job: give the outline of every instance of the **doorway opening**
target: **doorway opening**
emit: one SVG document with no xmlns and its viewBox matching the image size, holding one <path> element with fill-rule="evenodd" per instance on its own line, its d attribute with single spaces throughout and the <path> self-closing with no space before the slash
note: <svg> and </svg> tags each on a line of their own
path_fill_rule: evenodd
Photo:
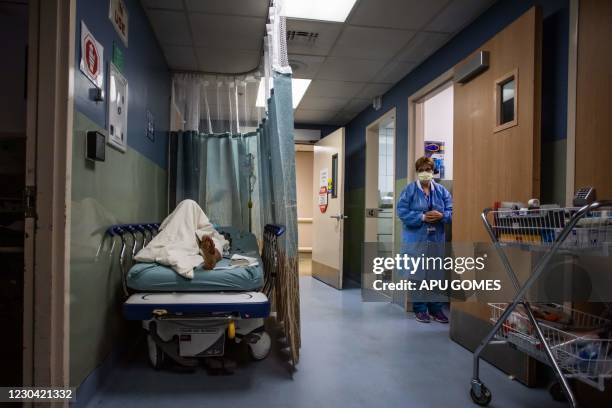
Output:
<svg viewBox="0 0 612 408">
<path fill-rule="evenodd" d="M 395 144 L 396 122 L 395 108 L 386 113 L 366 128 L 366 166 L 365 189 L 364 242 L 376 245 L 376 253 L 378 257 L 393 257 L 394 246 L 395 204 Z M 372 274 L 365 274 L 372 282 L 362 282 L 368 287 L 372 287 L 374 279 L 379 279 L 385 282 L 393 282 L 393 270 L 385 270 L 379 277 Z M 392 297 L 392 293 L 381 290 L 381 294 L 388 298 Z"/>
<path fill-rule="evenodd" d="M 298 267 L 300 276 L 311 276 L 312 272 L 312 267 L 313 211 L 314 209 L 312 204 L 313 180 L 314 148 L 313 144 L 301 144 L 295 143 L 296 191 L 298 227 L 298 249 L 299 263 Z"/>
<path fill-rule="evenodd" d="M 4 269 L 0 277 L 0 303 L 1 307 L 0 322 L 4 333 L 0 341 L 0 358 L 3 362 L 3 368 L 0 372 L 0 383 L 4 386 L 22 386 L 24 275 L 24 207 L 25 185 L 26 127 L 27 121 L 26 114 L 28 31 L 28 2 L 0 2 L 0 25 L 3 54 L 7 57 L 0 68 L 3 92 L 0 113 L 0 183 L 2 187 L 0 193 L 0 259 Z"/>
<path fill-rule="evenodd" d="M 415 115 L 415 145 L 412 156 L 413 160 L 408 163 L 411 168 L 418 158 L 425 155 L 433 158 L 436 166 L 434 177 L 436 181 L 441 182 L 445 187 L 452 186 L 453 174 L 453 82 L 446 82 L 441 86 L 423 96 L 414 103 Z"/>
<path fill-rule="evenodd" d="M 453 154 L 454 148 L 453 143 L 454 137 L 453 133 L 454 119 L 454 85 L 452 79 L 452 73 L 448 72 L 437 79 L 409 98 L 409 125 L 408 180 L 415 180 L 415 173 L 414 164 L 417 159 L 423 156 L 431 157 L 435 163 L 434 181 L 443 185 L 453 196 L 453 171 L 454 163 Z M 445 224 L 446 241 L 450 242 L 452 238 L 452 224 Z"/>
</svg>

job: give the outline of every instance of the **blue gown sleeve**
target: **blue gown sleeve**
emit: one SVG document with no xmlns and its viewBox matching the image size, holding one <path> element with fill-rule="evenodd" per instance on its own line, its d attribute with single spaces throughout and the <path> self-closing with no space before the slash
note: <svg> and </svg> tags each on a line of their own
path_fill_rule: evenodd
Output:
<svg viewBox="0 0 612 408">
<path fill-rule="evenodd" d="M 443 192 L 444 209 L 443 214 L 442 223 L 447 224 L 451 222 L 452 220 L 453 203 L 451 193 L 445 188 L 444 187 Z"/>
<path fill-rule="evenodd" d="M 424 213 L 420 210 L 413 210 L 410 208 L 411 196 L 414 192 L 410 185 L 402 191 L 397 207 L 397 215 L 405 226 L 410 227 L 417 228 L 422 226 L 423 222 L 422 217 Z"/>
</svg>

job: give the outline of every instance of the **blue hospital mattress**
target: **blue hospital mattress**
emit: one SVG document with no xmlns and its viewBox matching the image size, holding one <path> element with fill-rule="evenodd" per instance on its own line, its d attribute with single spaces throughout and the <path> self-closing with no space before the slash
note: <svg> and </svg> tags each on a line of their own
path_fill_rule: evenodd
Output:
<svg viewBox="0 0 612 408">
<path fill-rule="evenodd" d="M 143 292 L 190 292 L 245 291 L 258 290 L 264 285 L 262 262 L 259 253 L 256 239 L 253 234 L 240 231 L 234 228 L 226 227 L 218 230 L 230 233 L 232 242 L 230 250 L 230 254 L 236 253 L 256 258 L 260 261 L 258 266 L 244 267 L 222 270 L 205 270 L 201 267 L 194 268 L 194 279 L 188 279 L 179 275 L 169 267 L 155 263 L 137 263 L 129 271 L 127 277 L 127 286 L 134 291 Z M 225 258 L 217 263 L 217 267 L 228 266 L 230 261 Z"/>
</svg>

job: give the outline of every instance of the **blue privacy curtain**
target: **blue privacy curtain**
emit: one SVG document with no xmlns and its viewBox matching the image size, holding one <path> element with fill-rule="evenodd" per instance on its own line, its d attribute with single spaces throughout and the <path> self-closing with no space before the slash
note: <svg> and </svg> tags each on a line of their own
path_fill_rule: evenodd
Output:
<svg viewBox="0 0 612 408">
<path fill-rule="evenodd" d="M 243 230 L 249 230 L 249 213 L 248 209 L 249 189 L 249 166 L 244 139 L 242 135 L 233 136 L 227 133 L 216 135 L 199 134 L 195 131 L 174 132 L 170 139 L 171 194 L 174 206 L 184 199 L 192 199 L 199 203 L 213 224 L 224 226 L 234 226 Z"/>
<path fill-rule="evenodd" d="M 300 337 L 298 263 L 297 254 L 297 225 L 292 95 L 290 75 L 274 73 L 274 88 L 267 102 L 267 114 L 255 131 L 247 134 L 205 134 L 194 131 L 175 132 L 171 134 L 169 149 L 169 182 L 170 210 L 183 199 L 192 199 L 198 202 L 213 223 L 222 226 L 233 226 L 255 234 L 259 242 L 263 242 L 263 228 L 267 223 L 285 226 L 285 232 L 279 242 L 279 250 L 274 262 L 276 273 L 274 290 L 270 298 L 288 343 L 293 364 L 299 361 Z"/>
<path fill-rule="evenodd" d="M 259 214 L 263 224 L 271 223 L 284 225 L 286 229 L 281 245 L 278 261 L 278 282 L 283 285 L 276 285 L 274 296 L 274 305 L 286 337 L 294 366 L 299 361 L 300 333 L 299 292 L 297 239 L 297 217 L 294 137 L 293 132 L 293 115 L 291 81 L 291 76 L 274 72 L 274 88 L 268 103 L 268 116 L 258 128 L 258 156 L 259 160 L 257 172 L 259 183 L 256 185 L 260 199 Z"/>
</svg>

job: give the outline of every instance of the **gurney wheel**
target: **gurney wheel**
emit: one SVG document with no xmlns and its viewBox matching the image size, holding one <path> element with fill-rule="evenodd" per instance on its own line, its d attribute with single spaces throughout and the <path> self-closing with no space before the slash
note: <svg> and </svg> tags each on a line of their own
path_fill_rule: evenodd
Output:
<svg viewBox="0 0 612 408">
<path fill-rule="evenodd" d="M 249 353 L 253 359 L 257 361 L 265 359 L 268 355 L 271 349 L 271 339 L 268 333 L 264 331 L 260 334 L 258 342 L 248 344 L 249 349 Z"/>
<path fill-rule="evenodd" d="M 156 369 L 160 369 L 163 367 L 165 360 L 165 355 L 161 348 L 156 344 L 151 335 L 147 335 L 147 343 L 149 360 L 152 367 Z"/>
</svg>

